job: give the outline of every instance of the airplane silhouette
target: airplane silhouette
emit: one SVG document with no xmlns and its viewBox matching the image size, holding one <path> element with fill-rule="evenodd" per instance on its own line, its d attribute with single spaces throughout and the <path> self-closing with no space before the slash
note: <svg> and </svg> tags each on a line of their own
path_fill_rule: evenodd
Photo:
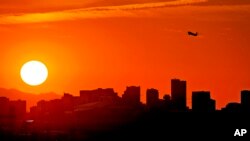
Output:
<svg viewBox="0 0 250 141">
<path fill-rule="evenodd" d="M 188 30 L 188 35 L 193 36 L 198 36 L 198 32 L 194 32 L 196 33 L 189 31 Z"/>
</svg>

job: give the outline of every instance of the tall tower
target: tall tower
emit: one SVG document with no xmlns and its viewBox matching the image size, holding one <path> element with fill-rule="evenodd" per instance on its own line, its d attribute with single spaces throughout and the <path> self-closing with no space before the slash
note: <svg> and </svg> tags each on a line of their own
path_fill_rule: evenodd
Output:
<svg viewBox="0 0 250 141">
<path fill-rule="evenodd" d="M 171 91 L 172 103 L 174 110 L 181 111 L 185 111 L 187 109 L 186 104 L 186 81 L 182 81 L 178 79 L 172 79 L 171 82 Z"/>
<path fill-rule="evenodd" d="M 244 90 L 242 91 L 241 92 L 241 103 L 244 111 L 246 111 L 250 112 L 250 90 Z"/>
<path fill-rule="evenodd" d="M 159 101 L 159 93 L 157 89 L 152 89 L 154 88 L 150 89 L 147 89 L 146 94 L 146 102 L 147 106 L 152 107 L 157 106 L 157 105 Z"/>
</svg>

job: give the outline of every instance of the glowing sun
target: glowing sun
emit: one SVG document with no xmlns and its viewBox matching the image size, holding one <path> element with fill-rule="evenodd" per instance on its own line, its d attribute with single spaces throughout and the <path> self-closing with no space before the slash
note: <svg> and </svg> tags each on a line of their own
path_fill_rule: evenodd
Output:
<svg viewBox="0 0 250 141">
<path fill-rule="evenodd" d="M 34 86 L 40 85 L 45 82 L 48 76 L 48 71 L 46 65 L 39 61 L 31 60 L 33 61 L 26 62 L 22 67 L 20 73 L 22 79 L 25 83 L 29 85 Z"/>
</svg>

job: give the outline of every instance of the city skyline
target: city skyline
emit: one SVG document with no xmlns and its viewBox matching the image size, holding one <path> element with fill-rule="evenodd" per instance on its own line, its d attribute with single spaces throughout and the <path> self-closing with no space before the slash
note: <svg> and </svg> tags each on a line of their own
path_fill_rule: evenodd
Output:
<svg viewBox="0 0 250 141">
<path fill-rule="evenodd" d="M 153 133 L 158 134 L 162 132 L 168 131 L 168 138 L 173 133 L 177 133 L 175 129 L 177 129 L 179 134 L 193 136 L 192 132 L 197 132 L 196 129 L 204 131 L 198 134 L 213 136 L 222 135 L 221 129 L 225 129 L 225 125 L 234 125 L 246 127 L 250 110 L 250 90 L 242 90 L 240 95 L 241 99 L 241 103 L 231 102 L 218 111 L 216 108 L 216 101 L 210 95 L 210 91 L 192 91 L 192 107 L 186 106 L 186 89 L 187 81 L 176 79 L 171 79 L 171 94 L 164 95 L 163 99 L 159 98 L 159 93 L 157 89 L 153 88 L 147 89 L 146 96 L 146 102 L 144 105 L 140 99 L 141 92 L 139 86 L 127 86 L 121 97 L 115 92 L 113 88 L 99 88 L 91 90 L 80 90 L 79 95 L 74 97 L 71 93 L 66 93 L 61 97 L 56 99 L 46 100 L 39 100 L 36 105 L 31 107 L 30 111 L 26 111 L 26 100 L 11 100 L 5 97 L 0 97 L 0 138 L 6 140 L 12 139 L 15 140 L 47 140 L 51 141 L 58 140 L 73 140 L 80 141 L 97 140 L 105 138 L 120 138 L 125 135 L 126 138 L 135 137 L 146 138 L 149 136 L 155 137 Z M 138 130 L 151 133 L 143 136 L 131 134 L 131 131 Z M 204 116 L 208 122 L 197 124 L 197 120 Z M 231 119 L 232 113 L 235 114 L 233 118 L 241 119 L 229 123 L 225 118 Z M 209 127 L 213 127 L 216 126 L 216 130 L 204 132 Z M 230 133 L 231 131 L 227 129 L 226 131 Z M 160 125 L 165 128 L 159 128 Z"/>
<path fill-rule="evenodd" d="M 14 100 L 10 99 L 6 96 L 0 96 L 3 101 L 21 102 L 23 106 L 25 101 L 26 112 L 28 112 L 40 102 L 43 101 L 47 101 L 47 102 L 60 99 L 64 97 L 74 97 L 76 98 L 80 96 L 82 103 L 89 103 L 97 101 L 96 97 L 102 96 L 106 97 L 107 95 L 114 98 L 115 97 L 123 99 L 124 102 L 130 105 L 135 105 L 144 104 L 148 106 L 157 106 L 162 99 L 171 103 L 171 108 L 175 111 L 185 111 L 189 110 L 201 112 L 209 112 L 218 110 L 219 111 L 227 109 L 225 108 L 239 107 L 239 105 L 243 105 L 243 107 L 250 107 L 250 90 L 242 90 L 239 92 L 241 98 L 239 102 L 231 101 L 224 106 L 219 109 L 216 105 L 216 101 L 211 95 L 210 91 L 206 90 L 200 90 L 192 91 L 191 101 L 191 105 L 187 105 L 187 92 L 186 88 L 187 84 L 187 81 L 174 78 L 176 79 L 171 79 L 171 93 L 167 94 L 164 94 L 162 98 L 159 97 L 159 91 L 155 88 L 148 88 L 145 93 L 141 93 L 141 86 L 127 86 L 125 91 L 120 95 L 112 88 L 98 88 L 91 90 L 80 90 L 78 95 L 65 92 L 60 98 L 47 100 L 43 99 L 39 99 L 36 105 L 27 105 L 27 100 L 23 99 Z M 144 94 L 146 98 L 146 101 L 142 101 L 141 98 Z"/>
<path fill-rule="evenodd" d="M 28 141 L 94 141 L 107 140 L 111 141 L 134 140 L 147 140 L 152 136 L 154 141 L 161 140 L 172 136 L 177 137 L 192 136 L 198 134 L 205 138 L 211 134 L 224 137 L 234 135 L 235 129 L 245 129 L 250 127 L 249 119 L 250 105 L 250 41 L 250 0 L 0 0 L 0 140 L 7 141 L 11 140 Z"/>
</svg>

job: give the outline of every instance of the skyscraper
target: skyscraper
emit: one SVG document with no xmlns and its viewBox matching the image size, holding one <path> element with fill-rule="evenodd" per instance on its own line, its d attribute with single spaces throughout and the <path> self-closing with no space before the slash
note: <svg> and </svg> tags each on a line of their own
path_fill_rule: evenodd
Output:
<svg viewBox="0 0 250 141">
<path fill-rule="evenodd" d="M 241 92 L 241 103 L 244 111 L 246 111 L 250 112 L 250 90 L 244 90 L 242 91 Z"/>
<path fill-rule="evenodd" d="M 152 89 L 154 88 L 150 89 L 147 89 L 146 94 L 146 102 L 147 106 L 152 107 L 156 106 L 159 101 L 159 93 L 157 89 Z"/>
<path fill-rule="evenodd" d="M 185 111 L 187 109 L 186 104 L 186 81 L 182 81 L 178 79 L 172 79 L 171 82 L 171 93 L 172 103 L 174 110 L 183 111 Z"/>
</svg>

